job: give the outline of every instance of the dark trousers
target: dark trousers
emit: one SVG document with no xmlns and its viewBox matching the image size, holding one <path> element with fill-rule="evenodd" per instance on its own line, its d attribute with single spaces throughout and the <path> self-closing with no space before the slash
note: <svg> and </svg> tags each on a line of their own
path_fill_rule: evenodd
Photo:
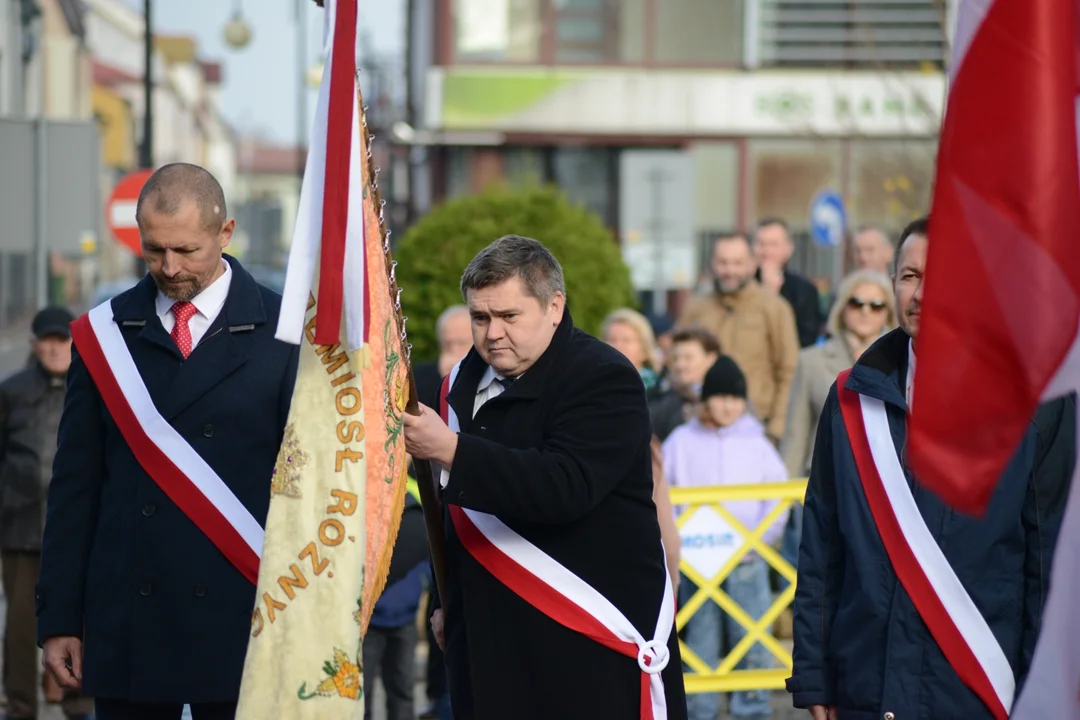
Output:
<svg viewBox="0 0 1080 720">
<path fill-rule="evenodd" d="M 426 666 L 426 691 L 429 701 L 436 704 L 447 694 L 447 686 L 445 660 L 442 650 L 437 643 L 429 621 L 425 622 L 425 627 L 428 645 L 428 656 Z M 432 612 L 433 594 L 429 594 L 425 617 L 430 619 Z"/>
<path fill-rule="evenodd" d="M 397 628 L 378 628 L 371 625 L 363 643 L 364 682 L 365 694 L 365 717 L 374 717 L 374 695 L 375 679 L 381 677 L 386 694 L 387 710 L 387 720 L 411 720 L 415 719 L 414 706 L 414 691 L 416 668 L 415 656 L 418 636 L 415 624 L 411 622 Z"/>
<path fill-rule="evenodd" d="M 96 703 L 96 720 L 180 720 L 183 714 L 183 704 L 168 704 L 134 703 L 122 700 L 98 699 Z M 237 708 L 237 702 L 228 702 L 224 703 L 212 703 L 192 704 L 191 708 L 193 720 L 234 720 Z"/>
<path fill-rule="evenodd" d="M 0 555 L 3 588 L 7 601 L 3 650 L 3 684 L 7 699 L 6 713 L 9 718 L 36 718 L 38 711 L 39 672 L 41 668 L 38 656 L 36 621 L 35 592 L 40 560 L 40 552 L 4 551 Z M 74 693 L 65 693 L 61 705 L 67 717 L 89 714 L 94 708 L 93 700 Z"/>
</svg>

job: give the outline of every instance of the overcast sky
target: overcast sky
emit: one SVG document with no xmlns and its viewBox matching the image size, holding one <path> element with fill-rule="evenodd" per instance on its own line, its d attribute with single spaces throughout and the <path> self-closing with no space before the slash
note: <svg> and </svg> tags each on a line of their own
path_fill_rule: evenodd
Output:
<svg viewBox="0 0 1080 720">
<path fill-rule="evenodd" d="M 294 145 L 296 136 L 297 61 L 296 56 L 296 0 L 157 0 L 153 5 L 153 23 L 156 31 L 163 34 L 191 34 L 199 40 L 200 53 L 205 59 L 221 61 L 224 67 L 223 111 L 228 121 L 237 129 L 259 131 L 275 142 Z M 368 29 L 375 52 L 382 53 L 401 53 L 404 46 L 404 0 L 359 0 L 359 9 L 362 26 Z M 231 50 L 223 41 L 223 28 L 238 3 L 253 29 L 253 40 L 244 50 Z M 309 66 L 321 59 L 323 11 L 310 0 L 301 0 L 307 17 Z M 129 5 L 142 11 L 143 0 L 125 0 Z M 308 100 L 309 111 L 313 112 L 314 94 Z"/>
</svg>

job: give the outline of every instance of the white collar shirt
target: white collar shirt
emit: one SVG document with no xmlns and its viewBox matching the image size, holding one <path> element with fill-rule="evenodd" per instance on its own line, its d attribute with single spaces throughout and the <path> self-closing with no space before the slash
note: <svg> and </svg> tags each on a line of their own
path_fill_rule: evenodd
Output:
<svg viewBox="0 0 1080 720">
<path fill-rule="evenodd" d="M 200 341 L 219 315 L 227 298 L 231 283 L 232 273 L 230 265 L 223 259 L 224 273 L 191 300 L 197 311 L 190 319 L 188 325 L 191 334 L 192 348 L 197 347 Z M 169 298 L 159 290 L 155 302 L 157 314 L 166 332 L 171 334 L 175 324 L 175 318 L 172 312 L 172 307 L 177 302 Z"/>
<path fill-rule="evenodd" d="M 500 380 L 505 379 L 496 373 L 492 367 L 488 366 L 478 385 L 474 400 L 473 413 L 473 417 L 475 417 L 480 408 L 487 402 L 501 394 L 505 389 Z"/>
</svg>

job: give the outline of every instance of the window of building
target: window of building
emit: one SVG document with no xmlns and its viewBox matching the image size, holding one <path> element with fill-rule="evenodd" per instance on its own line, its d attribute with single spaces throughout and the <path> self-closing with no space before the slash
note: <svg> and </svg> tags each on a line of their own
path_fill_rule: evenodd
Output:
<svg viewBox="0 0 1080 720">
<path fill-rule="evenodd" d="M 540 61 L 543 30 L 543 0 L 455 0 L 452 4 L 454 15 L 454 47 L 456 59 L 461 62 L 485 62 L 524 63 Z"/>
<path fill-rule="evenodd" d="M 472 148 L 448 147 L 445 150 L 445 196 L 450 199 L 468 195 L 470 190 L 470 173 L 472 161 Z"/>
<path fill-rule="evenodd" d="M 505 152 L 503 148 L 478 147 L 446 147 L 445 194 L 448 199 L 480 193 L 491 186 L 505 183 L 508 179 Z"/>
<path fill-rule="evenodd" d="M 804 0 L 758 0 L 761 4 L 760 43 L 760 58 L 763 65 L 786 66 L 897 67 L 942 66 L 946 48 L 946 3 L 939 0 L 877 0 L 873 2 L 833 1 L 809 3 Z"/>
<path fill-rule="evenodd" d="M 910 220 L 928 214 L 936 159 L 936 143 L 932 140 L 851 140 L 851 179 L 849 215 L 853 225 L 875 225 L 891 233 L 899 232 Z"/>
<path fill-rule="evenodd" d="M 645 0 L 551 0 L 554 20 L 554 62 L 561 64 L 581 63 L 586 64 L 640 62 L 644 55 Z"/>
<path fill-rule="evenodd" d="M 653 44 L 656 63 L 663 64 L 712 66 L 719 65 L 739 65 L 743 60 L 744 0 L 656 0 Z"/>
<path fill-rule="evenodd" d="M 506 147 L 503 154 L 503 170 L 506 182 L 510 187 L 517 188 L 534 187 L 545 184 L 547 177 L 546 151 L 542 148 L 523 147 Z"/>
<path fill-rule="evenodd" d="M 840 186 L 843 155 L 841 141 L 822 139 L 794 140 L 753 140 L 749 142 L 751 179 L 750 186 L 750 221 L 767 216 L 781 216 L 794 226 L 805 226 L 808 221 L 809 206 L 816 193 L 827 188 L 842 191 Z"/>
<path fill-rule="evenodd" d="M 617 225 L 618 210 L 617 199 L 618 191 L 617 156 L 615 148 L 593 147 L 569 148 L 563 147 L 552 150 L 552 178 L 572 202 L 577 203 L 598 214 L 607 227 L 614 229 Z"/>
<path fill-rule="evenodd" d="M 813 278 L 831 276 L 837 259 L 833 249 L 822 247 L 812 242 L 807 231 L 810 204 L 817 193 L 826 188 L 843 193 L 843 142 L 839 140 L 821 139 L 799 140 L 754 140 L 749 143 L 750 187 L 750 223 L 767 216 L 780 216 L 789 222 L 796 247 L 791 266 Z"/>
<path fill-rule="evenodd" d="M 695 172 L 695 215 L 697 219 L 699 232 L 718 232 L 734 228 L 738 222 L 739 174 L 739 150 L 735 142 L 699 142 L 694 144 L 691 151 Z"/>
</svg>

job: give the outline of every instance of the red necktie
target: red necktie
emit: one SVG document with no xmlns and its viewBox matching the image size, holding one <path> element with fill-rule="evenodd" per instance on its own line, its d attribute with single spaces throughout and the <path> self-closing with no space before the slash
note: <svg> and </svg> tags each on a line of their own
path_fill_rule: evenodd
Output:
<svg viewBox="0 0 1080 720">
<path fill-rule="evenodd" d="M 198 310 L 191 302 L 177 302 L 172 306 L 171 311 L 175 319 L 174 327 L 170 335 L 186 360 L 193 350 L 192 338 L 188 322 Z"/>
</svg>

